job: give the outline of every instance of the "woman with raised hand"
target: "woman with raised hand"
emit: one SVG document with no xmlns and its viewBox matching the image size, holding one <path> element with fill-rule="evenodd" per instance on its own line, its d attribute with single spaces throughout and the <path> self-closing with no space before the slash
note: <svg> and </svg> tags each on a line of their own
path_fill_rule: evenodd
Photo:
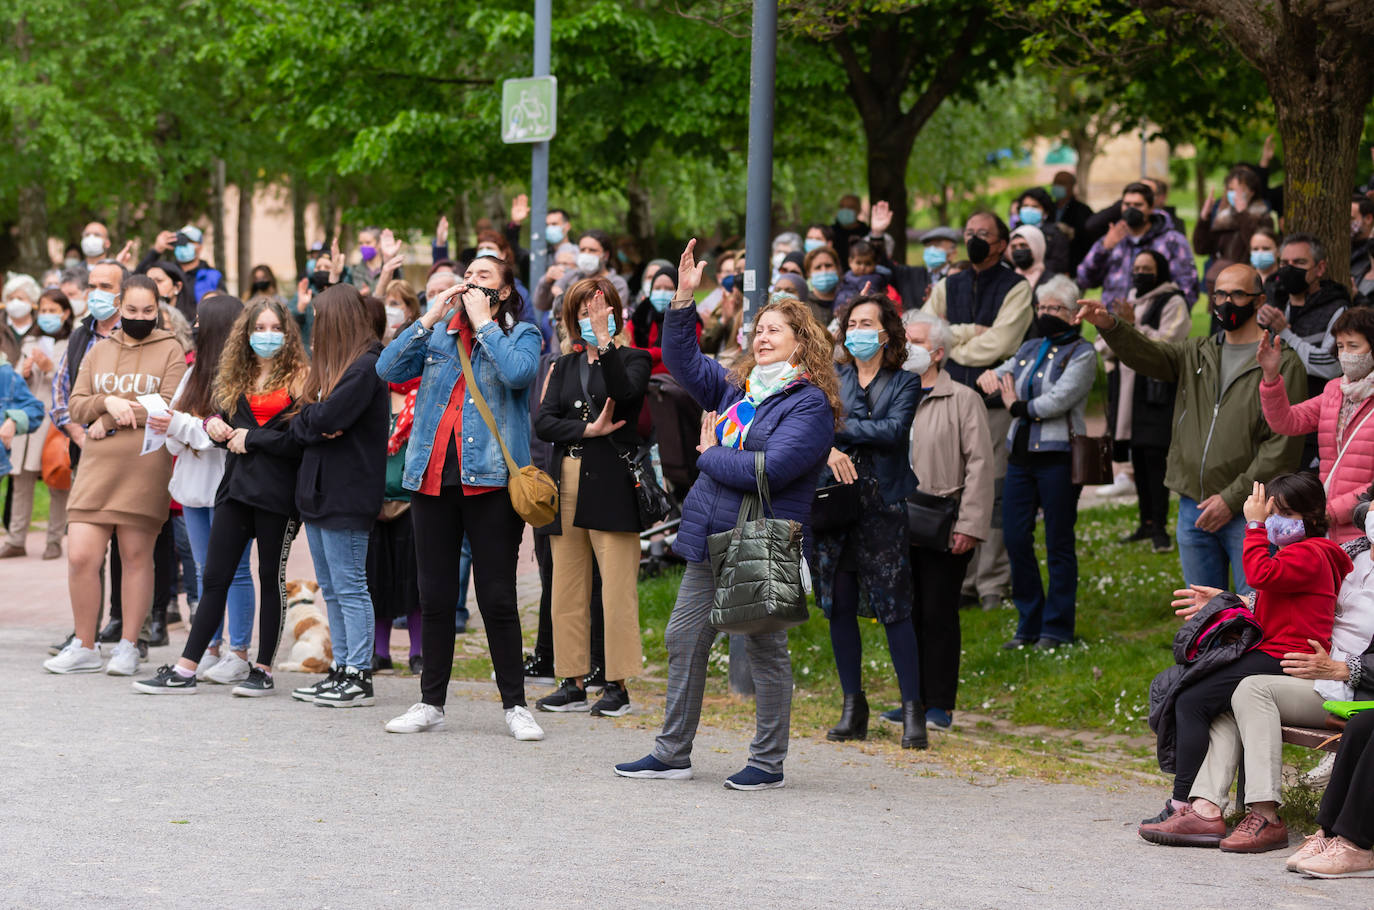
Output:
<svg viewBox="0 0 1374 910">
<path fill-rule="evenodd" d="M 201 573 L 201 599 L 185 648 L 175 665 L 161 667 L 153 678 L 133 683 L 134 690 L 147 694 L 193 694 L 207 648 L 219 641 L 227 607 L 231 651 L 199 675 L 221 684 L 234 684 L 233 695 L 252 697 L 270 695 L 274 690 L 271 668 L 283 627 L 286 605 L 284 569 L 298 525 L 295 491 L 301 448 L 292 438 L 290 425 L 309 367 L 297 325 L 278 300 L 257 297 L 244 309 L 233 297 L 206 297 L 199 310 L 201 349 L 194 369 L 171 414 L 161 420 L 171 447 L 181 448 L 174 483 L 179 495 L 188 497 L 188 529 Z M 249 545 L 256 542 L 259 560 L 259 644 L 256 664 L 246 666 L 251 626 L 251 579 L 244 585 Z M 236 307 L 241 311 L 225 333 L 223 322 Z M 227 448 L 227 454 L 217 459 L 210 443 Z M 193 505 L 202 501 L 213 482 L 209 507 Z M 214 483 L 217 461 L 223 465 L 220 479 Z M 246 593 L 248 617 L 242 615 Z"/>
<path fill-rule="evenodd" d="M 690 752 L 700 716 L 709 652 L 717 632 L 709 623 L 716 585 L 708 559 L 707 536 L 734 528 L 742 498 L 756 490 L 755 452 L 763 452 L 774 517 L 800 522 L 804 540 L 809 542 L 810 510 L 817 482 L 843 416 L 832 356 L 832 342 L 804 304 L 790 297 L 771 302 L 758 313 L 748 353 L 730 371 L 701 352 L 696 335 L 697 318 L 694 297 L 705 264 L 693 256 L 696 240 L 690 240 L 680 260 L 678 291 L 664 319 L 663 355 L 670 372 L 704 410 L 698 465 L 700 476 L 687 495 L 674 551 L 689 560 L 665 635 L 670 660 L 664 726 L 649 756 L 615 766 L 615 774 L 636 778 L 690 779 Z M 727 788 L 747 791 L 784 786 L 783 764 L 787 751 L 793 683 L 786 631 L 744 636 L 756 687 L 756 731 L 747 765 L 724 782 Z"/>
</svg>

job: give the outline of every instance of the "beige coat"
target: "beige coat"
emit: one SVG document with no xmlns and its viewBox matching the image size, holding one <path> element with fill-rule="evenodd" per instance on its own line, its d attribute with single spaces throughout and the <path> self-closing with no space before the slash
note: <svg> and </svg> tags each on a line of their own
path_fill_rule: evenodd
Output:
<svg viewBox="0 0 1374 910">
<path fill-rule="evenodd" d="M 42 469 L 42 451 L 48 432 L 51 427 L 52 384 L 57 365 L 61 363 L 68 342 L 66 338 L 54 341 L 54 347 L 50 357 L 54 368 L 45 372 L 34 367 L 26 381 L 29 389 L 44 405 L 45 415 L 41 425 L 32 428 L 29 434 L 16 437 L 11 452 L 12 474 L 19 474 L 21 470 L 37 472 Z M 29 356 L 43 336 L 35 324 L 26 335 L 21 344 L 21 358 L 14 365 L 17 372 L 23 360 Z"/>
<path fill-rule="evenodd" d="M 992 446 L 984 402 L 976 392 L 952 379 L 941 369 L 932 388 L 920 401 L 912 425 L 911 463 L 922 492 L 943 496 L 961 496 L 960 508 L 952 531 L 980 540 L 988 539 L 994 495 L 994 470 Z"/>
</svg>

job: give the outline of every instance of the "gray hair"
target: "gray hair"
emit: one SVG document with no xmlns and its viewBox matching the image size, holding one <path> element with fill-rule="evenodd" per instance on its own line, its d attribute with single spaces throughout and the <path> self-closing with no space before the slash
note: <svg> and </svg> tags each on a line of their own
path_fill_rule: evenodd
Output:
<svg viewBox="0 0 1374 910">
<path fill-rule="evenodd" d="M 30 303 L 36 305 L 42 292 L 38 283 L 32 276 L 21 273 L 8 273 L 3 288 L 3 299 L 7 301 L 17 294 L 26 297 Z"/>
<path fill-rule="evenodd" d="M 85 289 L 89 287 L 89 272 L 84 263 L 62 269 L 60 276 L 59 284 L 71 283 L 77 285 L 81 289 Z"/>
<path fill-rule="evenodd" d="M 455 273 L 448 271 L 438 271 L 429 277 L 425 286 L 425 296 L 427 300 L 431 300 L 443 291 L 459 283 L 459 278 Z"/>
<path fill-rule="evenodd" d="M 1065 275 L 1057 274 L 1047 280 L 1037 288 L 1035 294 L 1037 302 L 1043 302 L 1048 299 L 1062 304 L 1073 311 L 1081 295 L 1080 289 L 1076 283 Z"/>
<path fill-rule="evenodd" d="M 121 277 L 120 280 L 121 287 L 131 274 L 125 265 L 117 260 L 112 258 L 107 258 L 98 261 L 95 266 L 113 266 L 119 269 Z"/>
<path fill-rule="evenodd" d="M 1280 252 L 1291 245 L 1302 243 L 1308 245 L 1311 253 L 1314 264 L 1327 259 L 1327 251 L 1319 239 L 1313 234 L 1302 232 L 1295 232 L 1285 236 L 1279 246 Z"/>
<path fill-rule="evenodd" d="M 803 249 L 803 242 L 801 237 L 796 231 L 786 231 L 776 236 L 772 242 L 772 249 L 775 250 L 782 245 L 786 245 L 792 251 L 798 251 Z"/>
<path fill-rule="evenodd" d="M 949 324 L 945 319 L 918 309 L 907 310 L 902 319 L 904 326 L 919 325 L 924 325 L 928 327 L 928 339 L 933 350 L 942 349 L 947 353 L 942 363 L 946 360 L 953 345 L 953 339 Z"/>
</svg>

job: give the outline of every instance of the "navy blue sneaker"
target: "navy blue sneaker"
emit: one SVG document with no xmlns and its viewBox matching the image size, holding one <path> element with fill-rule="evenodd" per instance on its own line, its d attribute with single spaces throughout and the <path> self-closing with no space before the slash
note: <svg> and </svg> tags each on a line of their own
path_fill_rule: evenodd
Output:
<svg viewBox="0 0 1374 910">
<path fill-rule="evenodd" d="M 657 759 L 651 754 L 637 761 L 619 764 L 614 767 L 614 772 L 620 776 L 630 778 L 679 780 L 686 780 L 692 777 L 692 767 L 675 768 L 667 765 Z"/>
<path fill-rule="evenodd" d="M 925 711 L 926 724 L 927 728 L 941 732 L 948 732 L 952 726 L 952 714 L 942 709 L 934 708 L 930 708 Z"/>
<path fill-rule="evenodd" d="M 784 787 L 784 775 L 780 773 L 775 774 L 766 772 L 753 766 L 746 765 L 743 769 L 725 780 L 724 786 L 728 789 L 743 790 L 758 790 L 780 788 Z"/>
<path fill-rule="evenodd" d="M 902 722 L 902 710 L 900 706 L 885 712 L 882 712 L 879 716 L 882 721 L 900 725 Z"/>
</svg>

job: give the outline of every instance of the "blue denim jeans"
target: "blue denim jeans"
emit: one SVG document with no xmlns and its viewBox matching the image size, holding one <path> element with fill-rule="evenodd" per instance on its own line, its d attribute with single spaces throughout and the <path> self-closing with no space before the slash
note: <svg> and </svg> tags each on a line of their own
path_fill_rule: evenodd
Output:
<svg viewBox="0 0 1374 910">
<path fill-rule="evenodd" d="M 326 602 L 335 661 L 349 668 L 370 669 L 375 632 L 375 615 L 367 583 L 366 564 L 369 542 L 369 532 L 364 530 L 330 529 L 307 523 L 306 533 L 320 591 Z"/>
<path fill-rule="evenodd" d="M 250 564 L 251 543 L 245 549 L 230 586 L 226 606 L 230 650 L 246 650 L 250 647 L 257 604 Z M 214 508 L 183 507 L 186 530 L 196 567 L 196 591 L 201 591 L 204 566 L 206 561 Z M 222 641 L 223 621 L 215 632 L 211 641 L 217 643 Z"/>
<path fill-rule="evenodd" d="M 1074 635 L 1078 573 L 1074 531 L 1080 487 L 1072 484 L 1070 462 L 1064 460 L 1027 465 L 1009 464 L 1003 492 L 1003 523 L 1005 544 L 1011 568 L 1012 596 L 1020 616 L 1016 637 L 1031 641 L 1048 638 L 1061 643 L 1072 641 Z M 1045 522 L 1046 558 L 1049 579 L 1048 594 L 1042 584 L 1039 564 L 1034 551 L 1034 527 L 1038 509 L 1043 509 Z"/>
<path fill-rule="evenodd" d="M 1242 558 L 1246 521 L 1242 515 L 1236 515 L 1231 521 L 1215 532 L 1202 531 L 1194 526 L 1201 511 L 1198 502 L 1186 497 L 1180 497 L 1176 532 L 1179 556 L 1185 584 L 1199 584 L 1233 591 L 1243 596 L 1249 594 L 1252 589 L 1245 581 Z M 1234 575 L 1234 586 L 1228 585 Z"/>
</svg>

